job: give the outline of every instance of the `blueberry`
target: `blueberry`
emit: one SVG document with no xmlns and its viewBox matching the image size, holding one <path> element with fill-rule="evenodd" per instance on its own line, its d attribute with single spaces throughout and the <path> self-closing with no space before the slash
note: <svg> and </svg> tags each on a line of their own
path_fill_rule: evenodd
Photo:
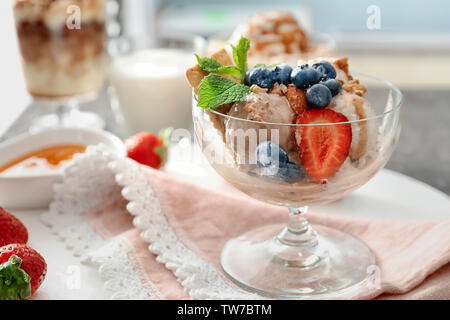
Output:
<svg viewBox="0 0 450 320">
<path fill-rule="evenodd" d="M 292 82 L 297 88 L 302 89 L 306 89 L 319 82 L 321 78 L 321 74 L 318 71 L 307 65 L 302 65 L 304 66 L 299 66 L 293 69 L 292 73 L 291 74 L 291 80 Z"/>
<path fill-rule="evenodd" d="M 313 108 L 320 109 L 325 107 L 331 102 L 332 96 L 330 89 L 324 85 L 322 84 L 316 84 L 307 90 L 306 95 L 306 99 L 308 106 L 312 107 Z"/>
<path fill-rule="evenodd" d="M 312 65 L 312 69 L 313 68 L 318 71 L 321 75 L 321 80 L 325 80 L 332 79 L 336 78 L 336 71 L 332 64 L 330 62 L 326 61 L 321 61 Z"/>
<path fill-rule="evenodd" d="M 260 168 L 265 168 L 274 167 L 278 168 L 281 164 L 285 164 L 288 160 L 287 153 L 275 143 L 271 141 L 264 141 L 257 146 L 256 151 L 256 157 L 257 163 Z"/>
<path fill-rule="evenodd" d="M 262 67 L 255 67 L 248 71 L 248 77 L 246 73 L 246 78 L 248 78 L 248 85 L 253 85 L 253 84 L 257 85 L 262 88 L 264 88 L 271 89 L 275 81 L 274 73 L 270 70 L 268 68 Z"/>
<path fill-rule="evenodd" d="M 324 85 L 330 90 L 330 91 L 333 97 L 339 94 L 342 88 L 342 84 L 338 80 L 334 79 L 329 79 L 320 83 Z"/>
<path fill-rule="evenodd" d="M 295 163 L 291 162 L 288 162 L 281 166 L 280 167 L 278 174 L 282 179 L 289 183 L 294 183 L 298 181 L 302 180 L 306 177 L 304 170 L 300 169 Z"/>
<path fill-rule="evenodd" d="M 282 84 L 287 85 L 291 83 L 291 77 L 292 67 L 286 64 L 278 64 L 272 71 L 274 74 L 275 78 L 275 82 L 279 83 L 277 84 Z"/>
</svg>

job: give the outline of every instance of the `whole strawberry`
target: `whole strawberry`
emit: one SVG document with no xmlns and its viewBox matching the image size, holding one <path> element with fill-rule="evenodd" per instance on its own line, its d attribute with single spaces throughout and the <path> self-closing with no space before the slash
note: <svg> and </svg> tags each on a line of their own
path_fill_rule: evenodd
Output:
<svg viewBox="0 0 450 320">
<path fill-rule="evenodd" d="M 21 244 L 10 244 L 0 248 L 0 300 L 18 300 L 25 299 L 33 295 L 45 279 L 47 269 L 47 265 L 43 257 L 36 251 L 27 245 Z"/>
<path fill-rule="evenodd" d="M 167 158 L 168 137 L 170 133 L 170 128 L 165 130 L 161 131 L 159 135 L 149 132 L 141 132 L 125 140 L 124 143 L 128 153 L 128 157 L 142 164 L 158 169 L 163 165 Z"/>
<path fill-rule="evenodd" d="M 26 228 L 21 221 L 1 207 L 0 208 L 0 247 L 8 244 L 15 243 L 20 243 L 25 244 L 28 240 L 28 232 Z"/>
</svg>

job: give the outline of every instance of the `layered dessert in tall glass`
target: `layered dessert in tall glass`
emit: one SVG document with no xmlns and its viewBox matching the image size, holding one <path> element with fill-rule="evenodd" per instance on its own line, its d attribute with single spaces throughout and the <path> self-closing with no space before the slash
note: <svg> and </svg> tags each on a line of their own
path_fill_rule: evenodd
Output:
<svg viewBox="0 0 450 320">
<path fill-rule="evenodd" d="M 106 0 L 16 0 L 14 4 L 14 14 L 27 89 L 34 97 L 47 98 L 69 97 L 98 91 L 103 85 L 105 62 L 104 48 L 105 32 L 105 12 Z"/>
</svg>

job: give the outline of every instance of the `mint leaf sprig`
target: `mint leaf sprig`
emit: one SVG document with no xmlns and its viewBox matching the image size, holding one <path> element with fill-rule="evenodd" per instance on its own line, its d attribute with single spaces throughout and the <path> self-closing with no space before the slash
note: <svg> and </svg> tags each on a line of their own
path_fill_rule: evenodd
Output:
<svg viewBox="0 0 450 320">
<path fill-rule="evenodd" d="M 236 82 L 216 74 L 212 73 L 203 79 L 199 86 L 198 97 L 198 106 L 207 109 L 213 109 L 227 103 L 245 101 L 250 92 L 250 87 Z"/>
<path fill-rule="evenodd" d="M 220 63 L 214 58 L 212 57 L 206 57 L 202 58 L 197 54 L 195 54 L 195 56 L 197 60 L 197 62 L 202 69 L 207 72 L 217 72 L 218 69 L 224 66 Z"/>
<path fill-rule="evenodd" d="M 250 40 L 244 37 L 241 37 L 236 47 L 232 45 L 231 46 L 233 50 L 233 58 L 236 65 L 239 70 L 241 71 L 242 78 L 243 80 L 248 69 L 247 58 L 247 54 L 250 48 Z"/>
<path fill-rule="evenodd" d="M 213 57 L 206 57 L 202 58 L 195 54 L 198 63 L 201 68 L 205 71 L 211 73 L 215 73 L 229 75 L 235 79 L 242 83 L 245 77 L 245 75 L 248 69 L 247 58 L 247 53 L 250 47 L 250 42 L 248 38 L 241 37 L 236 47 L 232 45 L 233 53 L 233 58 L 236 65 L 234 66 L 224 66 Z"/>
<path fill-rule="evenodd" d="M 245 101 L 250 92 L 250 87 L 243 84 L 246 73 L 248 69 L 247 58 L 247 54 L 250 47 L 250 40 L 242 36 L 237 45 L 232 47 L 233 51 L 233 58 L 235 65 L 224 66 L 213 57 L 199 57 L 196 53 L 197 62 L 202 69 L 210 74 L 204 78 L 199 85 L 198 98 L 198 106 L 207 109 L 213 109 L 227 103 Z M 228 75 L 237 80 L 237 82 L 224 77 L 221 75 Z"/>
</svg>

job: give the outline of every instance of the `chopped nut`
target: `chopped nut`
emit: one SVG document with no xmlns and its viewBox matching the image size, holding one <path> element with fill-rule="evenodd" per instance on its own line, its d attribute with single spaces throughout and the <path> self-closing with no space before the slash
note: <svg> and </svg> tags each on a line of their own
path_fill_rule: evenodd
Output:
<svg viewBox="0 0 450 320">
<path fill-rule="evenodd" d="M 335 59 L 334 63 L 338 68 L 342 70 L 348 75 L 349 75 L 348 57 L 342 57 Z"/>
<path fill-rule="evenodd" d="M 250 88 L 250 91 L 254 93 L 267 93 L 268 91 L 268 89 L 266 88 L 262 88 L 256 85 L 252 85 Z"/>
<path fill-rule="evenodd" d="M 276 82 L 273 86 L 271 91 L 269 92 L 272 94 L 276 94 L 282 96 L 286 95 L 287 89 L 286 85 L 282 84 L 280 85 L 277 83 Z"/>
<path fill-rule="evenodd" d="M 343 85 L 343 90 L 347 91 L 348 92 L 353 93 L 357 95 L 362 97 L 366 92 L 367 90 L 364 85 L 360 84 L 358 79 L 352 79 Z"/>
</svg>

